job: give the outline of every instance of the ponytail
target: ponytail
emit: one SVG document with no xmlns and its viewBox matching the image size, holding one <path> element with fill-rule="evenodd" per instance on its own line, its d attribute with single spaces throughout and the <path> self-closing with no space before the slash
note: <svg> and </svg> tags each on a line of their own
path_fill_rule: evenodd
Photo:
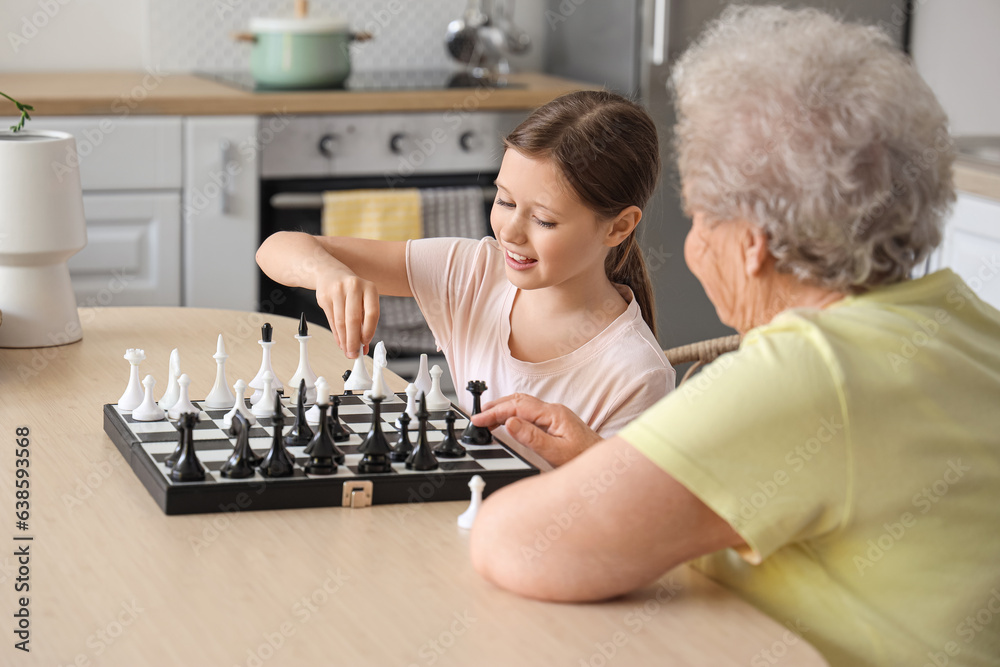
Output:
<svg viewBox="0 0 1000 667">
<path fill-rule="evenodd" d="M 609 252 L 605 261 L 605 270 L 612 283 L 624 284 L 630 288 L 639 307 L 643 319 L 649 327 L 655 338 L 657 334 L 656 327 L 654 292 L 645 262 L 640 248 L 636 238 L 636 233 L 634 229 L 624 241 Z"/>
</svg>

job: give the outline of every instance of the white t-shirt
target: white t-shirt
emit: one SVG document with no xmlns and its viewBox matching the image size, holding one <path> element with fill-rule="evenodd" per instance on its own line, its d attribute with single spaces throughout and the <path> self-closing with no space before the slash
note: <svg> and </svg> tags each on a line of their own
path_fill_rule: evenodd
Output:
<svg viewBox="0 0 1000 667">
<path fill-rule="evenodd" d="M 566 354 L 541 362 L 527 362 L 514 358 L 509 350 L 510 314 L 517 288 L 507 281 L 502 253 L 496 240 L 489 237 L 479 240 L 452 238 L 417 239 L 408 241 L 406 257 L 409 284 L 419 306 L 449 364 L 461 408 L 471 412 L 472 400 L 464 386 L 473 379 L 487 382 L 483 403 L 518 391 L 546 401 L 565 405 L 603 437 L 610 437 L 674 388 L 675 373 L 643 318 L 629 288 L 618 288 L 629 303 L 627 309 L 602 331 L 581 331 L 581 341 L 568 341 Z"/>
</svg>

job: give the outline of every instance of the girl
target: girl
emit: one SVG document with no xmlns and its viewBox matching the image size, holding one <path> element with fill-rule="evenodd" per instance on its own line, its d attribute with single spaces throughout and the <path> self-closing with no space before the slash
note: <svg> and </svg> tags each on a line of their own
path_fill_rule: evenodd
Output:
<svg viewBox="0 0 1000 667">
<path fill-rule="evenodd" d="M 345 354 L 352 359 L 371 341 L 379 315 L 378 295 L 414 296 L 447 360 L 464 409 L 469 410 L 470 399 L 462 389 L 469 380 L 484 380 L 494 398 L 519 391 L 568 406 L 604 438 L 610 436 L 674 388 L 674 373 L 655 338 L 652 290 L 635 234 L 644 206 L 657 184 L 660 166 L 656 127 L 639 105 L 604 91 L 581 91 L 561 97 L 536 110 L 505 139 L 506 150 L 496 182 L 498 193 L 490 216 L 494 239 L 433 238 L 394 242 L 282 232 L 270 236 L 258 250 L 257 261 L 264 272 L 279 283 L 313 289 Z"/>
</svg>

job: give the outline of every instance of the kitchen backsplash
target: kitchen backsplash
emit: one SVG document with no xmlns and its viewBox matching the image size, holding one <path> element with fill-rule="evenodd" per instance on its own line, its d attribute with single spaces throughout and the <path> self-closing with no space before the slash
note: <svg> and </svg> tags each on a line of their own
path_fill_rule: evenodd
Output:
<svg viewBox="0 0 1000 667">
<path fill-rule="evenodd" d="M 233 40 L 232 34 L 247 30 L 250 19 L 256 17 L 286 17 L 292 14 L 293 0 L 149 0 L 150 57 L 153 64 L 166 71 L 220 71 L 249 69 L 250 44 Z M 359 71 L 394 69 L 446 69 L 456 66 L 445 51 L 444 40 L 448 23 L 462 15 L 467 4 L 465 0 L 311 0 L 308 13 L 312 16 L 335 16 L 345 19 L 353 31 L 367 30 L 375 35 L 373 41 L 352 45 L 352 66 Z M 518 3 L 526 9 L 529 2 Z"/>
</svg>

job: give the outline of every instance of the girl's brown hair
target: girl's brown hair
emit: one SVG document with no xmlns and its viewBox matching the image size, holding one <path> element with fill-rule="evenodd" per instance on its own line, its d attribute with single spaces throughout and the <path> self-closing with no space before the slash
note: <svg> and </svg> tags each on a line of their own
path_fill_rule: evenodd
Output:
<svg viewBox="0 0 1000 667">
<path fill-rule="evenodd" d="M 660 168 L 658 137 L 654 122 L 639 105 L 617 94 L 605 91 L 578 91 L 558 98 L 536 110 L 506 137 L 504 145 L 530 158 L 544 157 L 553 160 L 578 197 L 600 217 L 606 219 L 616 216 L 629 206 L 644 207 L 658 183 Z M 645 321 L 655 335 L 655 310 L 652 286 L 634 229 L 627 238 L 609 252 L 605 262 L 606 273 L 612 282 L 627 285 L 633 292 Z"/>
</svg>

